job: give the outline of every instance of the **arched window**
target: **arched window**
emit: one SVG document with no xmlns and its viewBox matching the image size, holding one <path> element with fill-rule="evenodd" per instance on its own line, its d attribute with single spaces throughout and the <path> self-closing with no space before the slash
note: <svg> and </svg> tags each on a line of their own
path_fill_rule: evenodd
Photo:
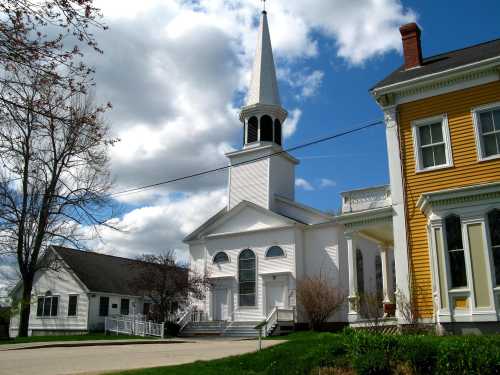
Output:
<svg viewBox="0 0 500 375">
<path fill-rule="evenodd" d="M 360 249 L 356 249 L 356 265 L 357 275 L 358 293 L 363 294 L 364 292 L 364 278 L 363 255 Z"/>
<path fill-rule="evenodd" d="M 274 142 L 279 145 L 282 145 L 282 139 L 281 141 L 282 135 L 282 127 L 281 123 L 279 119 L 275 119 L 274 126 Z"/>
<path fill-rule="evenodd" d="M 256 306 L 256 258 L 254 253 L 252 250 L 246 249 L 241 252 L 239 258 L 238 265 L 239 287 L 239 306 L 241 307 Z"/>
<path fill-rule="evenodd" d="M 273 140 L 273 121 L 271 117 L 267 115 L 265 115 L 261 117 L 260 124 L 260 139 L 261 141 L 265 141 L 272 142 Z"/>
<path fill-rule="evenodd" d="M 267 258 L 280 257 L 281 257 L 285 256 L 284 252 L 282 248 L 278 246 L 272 246 L 267 250 L 266 255 Z"/>
<path fill-rule="evenodd" d="M 219 252 L 214 256 L 213 261 L 213 263 L 216 264 L 226 263 L 229 262 L 229 258 L 227 254 L 224 252 Z"/>
<path fill-rule="evenodd" d="M 488 213 L 488 220 L 490 239 L 492 255 L 494 261 L 496 281 L 496 285 L 500 285 L 500 209 L 496 209 Z"/>
<path fill-rule="evenodd" d="M 383 294 L 382 265 L 381 256 L 376 254 L 375 259 L 375 265 L 376 285 L 376 291 L 378 300 L 382 300 L 383 298 Z"/>
<path fill-rule="evenodd" d="M 456 215 L 450 215 L 445 218 L 445 226 L 446 236 L 448 255 L 450 266 L 451 280 L 452 288 L 463 287 L 467 286 L 467 276 L 466 272 L 464 248 L 462 238 L 462 230 L 460 217 Z"/>
<path fill-rule="evenodd" d="M 247 143 L 257 142 L 258 138 L 258 121 L 257 117 L 253 116 L 248 120 L 247 129 Z"/>
</svg>

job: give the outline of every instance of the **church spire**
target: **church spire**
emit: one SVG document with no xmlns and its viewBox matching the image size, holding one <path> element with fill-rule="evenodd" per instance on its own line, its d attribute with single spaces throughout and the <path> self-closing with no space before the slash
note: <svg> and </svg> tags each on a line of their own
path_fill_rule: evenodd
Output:
<svg viewBox="0 0 500 375">
<path fill-rule="evenodd" d="M 240 115 L 240 119 L 244 124 L 244 146 L 247 147 L 261 145 L 268 143 L 282 146 L 282 125 L 287 116 L 286 110 L 282 108 L 279 93 L 270 35 L 267 17 L 267 12 L 263 10 L 261 16 L 255 57 L 246 105 L 242 109 Z"/>
<path fill-rule="evenodd" d="M 252 78 L 250 86 L 246 105 L 262 104 L 277 105 L 281 105 L 279 94 L 272 48 L 267 17 L 267 12 L 263 10 L 261 16 L 255 58 L 252 73 Z"/>
</svg>

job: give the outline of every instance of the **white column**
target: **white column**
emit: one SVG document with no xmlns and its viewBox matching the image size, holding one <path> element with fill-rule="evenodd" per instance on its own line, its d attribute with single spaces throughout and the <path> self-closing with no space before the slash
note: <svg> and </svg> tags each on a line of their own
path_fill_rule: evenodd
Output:
<svg viewBox="0 0 500 375">
<path fill-rule="evenodd" d="M 382 276 L 383 288 L 383 303 L 386 304 L 392 303 L 391 302 L 389 291 L 389 248 L 385 245 L 379 245 L 380 254 L 381 258 Z"/>
<path fill-rule="evenodd" d="M 355 322 L 358 318 L 358 290 L 357 279 L 356 246 L 356 237 L 355 233 L 349 233 L 345 235 L 347 242 L 348 258 L 349 280 L 349 295 L 348 299 L 349 305 L 349 310 L 348 315 L 349 322 Z"/>
<path fill-rule="evenodd" d="M 386 125 L 386 137 L 388 153 L 388 160 L 391 190 L 392 204 L 394 212 L 393 219 L 394 254 L 396 273 L 396 281 L 395 290 L 396 298 L 401 298 L 407 300 L 411 299 L 409 284 L 410 274 L 408 255 L 407 230 L 406 226 L 404 192 L 402 174 L 402 165 L 400 153 L 399 131 L 397 121 L 397 115 L 396 106 L 384 107 L 384 113 Z M 405 323 L 404 317 L 397 311 L 398 323 Z"/>
</svg>

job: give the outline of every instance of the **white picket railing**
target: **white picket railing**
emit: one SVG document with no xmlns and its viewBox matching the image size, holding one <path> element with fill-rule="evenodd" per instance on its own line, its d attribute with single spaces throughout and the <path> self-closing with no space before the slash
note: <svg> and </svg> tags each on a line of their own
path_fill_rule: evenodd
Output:
<svg viewBox="0 0 500 375">
<path fill-rule="evenodd" d="M 147 321 L 129 317 L 105 317 L 105 331 L 106 333 L 110 332 L 118 334 L 122 334 L 140 336 L 144 337 L 147 336 L 154 336 L 164 338 L 164 323 L 155 323 L 151 321 Z"/>
</svg>

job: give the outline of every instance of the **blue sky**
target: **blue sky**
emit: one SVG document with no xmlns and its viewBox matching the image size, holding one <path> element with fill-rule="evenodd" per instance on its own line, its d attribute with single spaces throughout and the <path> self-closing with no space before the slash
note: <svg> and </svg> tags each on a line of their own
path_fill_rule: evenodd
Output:
<svg viewBox="0 0 500 375">
<path fill-rule="evenodd" d="M 321 55 L 304 63 L 325 72 L 323 82 L 316 96 L 305 101 L 302 106 L 303 113 L 298 131 L 287 142 L 288 146 L 319 136 L 336 132 L 340 129 L 383 117 L 380 111 L 368 92 L 369 88 L 402 63 L 402 56 L 396 51 L 389 52 L 365 62 L 362 66 L 351 66 L 336 56 L 335 47 L 330 39 L 319 36 Z M 311 181 L 323 176 L 334 180 L 337 184 L 335 188 L 311 191 L 297 190 L 297 199 L 308 204 L 325 209 L 336 209 L 340 206 L 339 192 L 355 188 L 389 183 L 384 127 L 378 127 L 296 153 L 296 156 L 311 156 L 334 155 L 330 158 L 302 160 L 297 175 Z M 417 21 L 422 29 L 422 45 L 424 57 L 460 48 L 500 37 L 500 31 L 498 19 L 500 12 L 500 2 L 492 0 L 479 2 L 472 8 L 469 1 L 403 1 L 404 5 L 414 10 L 417 14 Z M 281 84 L 285 105 L 294 101 L 287 93 L 286 85 Z"/>
</svg>

